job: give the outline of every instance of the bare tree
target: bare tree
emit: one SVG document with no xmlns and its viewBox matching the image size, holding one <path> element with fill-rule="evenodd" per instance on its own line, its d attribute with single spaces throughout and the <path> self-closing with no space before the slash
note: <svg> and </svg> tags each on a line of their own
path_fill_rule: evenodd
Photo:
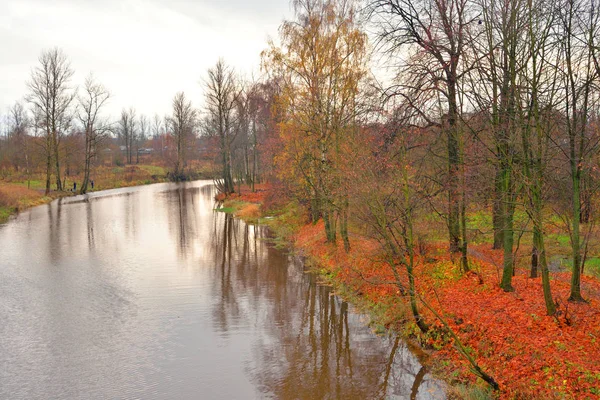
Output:
<svg viewBox="0 0 600 400">
<path fill-rule="evenodd" d="M 162 141 L 163 135 L 163 122 L 161 118 L 158 114 L 155 114 L 153 118 L 152 125 L 151 129 L 154 141 L 160 143 L 161 148 L 160 149 L 160 153 L 162 157 L 164 145 Z"/>
<path fill-rule="evenodd" d="M 461 132 L 459 123 L 462 118 L 460 104 L 462 80 L 466 71 L 471 68 L 465 64 L 465 53 L 468 49 L 469 29 L 475 19 L 471 2 L 467 0 L 371 0 L 373 20 L 377 25 L 380 42 L 390 55 L 401 56 L 408 54 L 407 61 L 402 61 L 397 64 L 401 78 L 401 84 L 393 89 L 391 95 L 399 95 L 416 110 L 425 124 L 437 126 L 444 132 L 447 145 L 447 220 L 449 233 L 450 251 L 462 253 L 462 269 L 468 269 L 464 189 L 461 191 L 463 153 Z M 432 115 L 432 111 L 437 111 L 437 115 Z"/>
<path fill-rule="evenodd" d="M 146 134 L 149 129 L 149 123 L 148 118 L 144 115 L 139 116 L 139 131 L 135 141 L 136 145 L 136 164 L 139 164 L 139 159 L 140 145 L 145 142 L 147 138 Z"/>
<path fill-rule="evenodd" d="M 581 212 L 581 187 L 586 161 L 598 148 L 597 139 L 591 140 L 588 134 L 590 117 L 597 97 L 599 78 L 595 55 L 598 51 L 597 42 L 600 35 L 600 13 L 594 1 L 578 0 L 564 0 L 558 8 L 559 19 L 558 34 L 562 59 L 562 75 L 560 81 L 564 89 L 565 101 L 564 113 L 566 117 L 566 130 L 568 141 L 568 151 L 566 155 L 570 168 L 572 214 L 570 227 L 573 264 L 570 295 L 569 301 L 583 301 L 581 293 L 582 248 L 580 228 Z"/>
<path fill-rule="evenodd" d="M 101 140 L 103 140 L 109 128 L 107 124 L 100 120 L 100 111 L 110 97 L 109 91 L 102 85 L 96 82 L 92 74 L 85 79 L 83 94 L 78 96 L 79 103 L 78 118 L 83 127 L 85 136 L 85 155 L 84 176 L 80 191 L 81 195 L 87 192 L 90 179 L 90 172 L 92 160 L 96 155 L 97 146 Z"/>
<path fill-rule="evenodd" d="M 17 101 L 9 108 L 7 118 L 7 139 L 8 151 L 11 162 L 15 170 L 19 172 L 19 168 L 23 166 L 25 159 L 27 158 L 25 153 L 27 129 L 30 123 L 26 110 L 22 103 Z"/>
<path fill-rule="evenodd" d="M 232 144 L 238 132 L 235 128 L 235 112 L 239 91 L 236 77 L 232 68 L 226 65 L 225 61 L 220 59 L 213 68 L 208 69 L 208 78 L 205 83 L 206 95 L 206 105 L 208 114 L 205 128 L 208 135 L 219 137 L 220 155 L 222 166 L 222 180 L 219 184 L 220 189 L 226 193 L 234 193 L 234 187 L 232 173 Z"/>
<path fill-rule="evenodd" d="M 196 112 L 192 106 L 191 101 L 187 100 L 184 92 L 180 92 L 175 95 L 172 103 L 173 109 L 173 113 L 170 119 L 170 123 L 172 130 L 171 134 L 177 149 L 177 156 L 173 176 L 174 180 L 178 181 L 186 179 L 184 172 L 186 165 L 187 148 L 189 147 L 193 138 L 193 131 L 196 119 Z"/>
<path fill-rule="evenodd" d="M 34 113 L 40 116 L 38 120 L 44 130 L 47 143 L 46 148 L 46 193 L 49 193 L 52 163 L 54 160 L 57 190 L 63 190 L 60 175 L 60 164 L 59 149 L 60 139 L 70 124 L 69 108 L 75 95 L 69 84 L 74 71 L 72 70 L 69 62 L 62 50 L 55 48 L 51 50 L 43 51 L 39 58 L 39 66 L 32 71 L 30 80 L 27 84 L 29 91 L 27 101 L 34 107 Z"/>
<path fill-rule="evenodd" d="M 134 108 L 130 108 L 129 110 L 123 109 L 121 113 L 121 117 L 118 123 L 119 127 L 118 133 L 122 142 L 125 144 L 126 156 L 127 163 L 130 164 L 132 163 L 132 159 L 133 147 L 135 142 L 136 132 L 136 113 Z"/>
</svg>

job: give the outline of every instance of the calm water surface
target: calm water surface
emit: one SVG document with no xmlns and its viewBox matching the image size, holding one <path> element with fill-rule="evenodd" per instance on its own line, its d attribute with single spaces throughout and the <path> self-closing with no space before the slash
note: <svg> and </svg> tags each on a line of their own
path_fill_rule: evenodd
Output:
<svg viewBox="0 0 600 400">
<path fill-rule="evenodd" d="M 440 384 L 430 378 L 400 340 L 372 335 L 364 317 L 354 312 L 351 306 L 332 295 L 329 288 L 318 286 L 297 259 L 267 244 L 265 230 L 213 211 L 213 188 L 207 181 L 178 184 L 163 184 L 107 191 L 63 199 L 28 211 L 0 227 L 0 399 L 251 399 L 255 398 L 308 399 L 444 398 Z"/>
</svg>

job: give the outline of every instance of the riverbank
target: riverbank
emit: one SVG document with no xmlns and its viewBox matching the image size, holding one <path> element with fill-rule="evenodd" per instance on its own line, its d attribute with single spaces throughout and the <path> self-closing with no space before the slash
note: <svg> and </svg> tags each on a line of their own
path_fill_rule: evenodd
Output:
<svg viewBox="0 0 600 400">
<path fill-rule="evenodd" d="M 514 278 L 515 292 L 505 294 L 498 286 L 502 256 L 500 252 L 490 250 L 486 243 L 472 245 L 470 260 L 474 273 L 462 275 L 448 253 L 445 243 L 432 241 L 421 247 L 416 262 L 415 277 L 418 293 L 447 323 L 482 369 L 497 381 L 501 390 L 494 394 L 487 388 L 486 384 L 471 373 L 468 362 L 459 355 L 449 332 L 430 310 L 421 306 L 424 317 L 434 328 L 426 335 L 420 333 L 410 314 L 408 300 L 398 292 L 391 268 L 381 260 L 378 244 L 356 232 L 351 236 L 352 250 L 345 252 L 341 243 L 335 246 L 326 243 L 323 223 L 309 224 L 300 207 L 270 193 L 269 186 L 261 186 L 255 194 L 246 190 L 225 200 L 222 209 L 243 217 L 251 211 L 252 221 L 270 225 L 274 230 L 278 241 L 287 241 L 310 260 L 324 281 L 334 286 L 337 292 L 373 315 L 375 330 L 381 332 L 391 329 L 416 342 L 425 350 L 427 362 L 435 374 L 451 384 L 450 395 L 459 398 L 543 399 L 600 399 L 600 280 L 590 276 L 583 276 L 583 293 L 588 303 L 568 303 L 570 273 L 566 272 L 552 272 L 552 288 L 559 310 L 557 317 L 546 317 L 540 278 L 532 279 L 519 272 Z"/>
<path fill-rule="evenodd" d="M 57 198 L 79 194 L 79 191 L 52 191 L 45 196 L 45 182 L 40 174 L 29 176 L 15 174 L 0 181 L 0 223 L 6 222 L 11 216 L 28 208 L 50 202 Z M 131 165 L 119 167 L 106 167 L 102 166 L 95 169 L 94 173 L 91 177 L 94 181 L 94 189 L 89 188 L 88 192 L 98 191 L 123 187 L 136 186 L 167 181 L 167 172 L 164 167 L 153 165 Z M 79 189 L 84 176 L 76 175 L 65 177 L 66 188 L 72 188 L 76 181 Z"/>
</svg>

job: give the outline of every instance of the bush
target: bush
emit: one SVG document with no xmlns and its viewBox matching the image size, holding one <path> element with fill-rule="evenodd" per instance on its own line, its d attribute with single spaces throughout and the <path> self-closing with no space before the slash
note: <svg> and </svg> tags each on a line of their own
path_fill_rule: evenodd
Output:
<svg viewBox="0 0 600 400">
<path fill-rule="evenodd" d="M 260 209 L 259 205 L 255 204 L 246 204 L 242 209 L 237 212 L 237 216 L 245 220 L 246 221 L 257 221 L 260 215 Z"/>
</svg>

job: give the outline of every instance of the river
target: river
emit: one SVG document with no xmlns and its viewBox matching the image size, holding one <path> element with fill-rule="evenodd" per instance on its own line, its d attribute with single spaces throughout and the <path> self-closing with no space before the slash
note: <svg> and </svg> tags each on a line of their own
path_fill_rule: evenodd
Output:
<svg viewBox="0 0 600 400">
<path fill-rule="evenodd" d="M 249 225 L 226 214 L 214 211 L 214 190 L 209 181 L 171 183 L 111 190 L 60 199 L 24 212 L 0 227 L 0 399 L 380 399 L 444 399 L 443 386 L 429 376 L 400 339 L 374 335 L 367 325 L 368 320 L 305 272 L 299 259 L 269 244 L 265 228 Z"/>
</svg>

